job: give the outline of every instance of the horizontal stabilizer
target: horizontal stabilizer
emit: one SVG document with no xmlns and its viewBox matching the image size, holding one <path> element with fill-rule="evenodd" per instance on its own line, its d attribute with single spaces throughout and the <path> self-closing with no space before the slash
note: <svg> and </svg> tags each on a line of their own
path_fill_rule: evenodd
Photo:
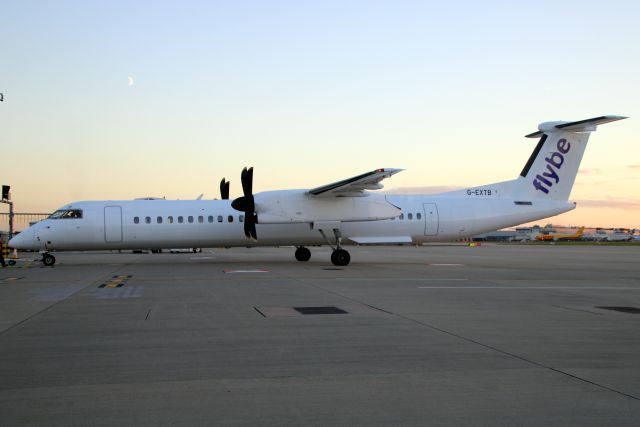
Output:
<svg viewBox="0 0 640 427">
<path fill-rule="evenodd" d="M 596 130 L 597 125 L 625 119 L 628 118 L 623 116 L 609 115 L 571 122 L 546 122 L 539 125 L 539 131 L 526 135 L 527 138 L 540 138 L 545 133 L 561 131 L 570 132 L 590 132 Z"/>
</svg>

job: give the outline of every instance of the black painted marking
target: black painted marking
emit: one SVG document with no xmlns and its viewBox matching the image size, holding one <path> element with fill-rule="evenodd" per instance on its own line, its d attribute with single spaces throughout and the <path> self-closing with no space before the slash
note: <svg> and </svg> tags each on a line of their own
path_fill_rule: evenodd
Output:
<svg viewBox="0 0 640 427">
<path fill-rule="evenodd" d="M 532 202 L 530 201 L 514 201 L 514 204 L 517 205 L 532 205 Z"/>
<path fill-rule="evenodd" d="M 525 178 L 543 146 L 547 138 L 547 134 L 543 134 L 538 143 L 527 162 L 524 167 L 520 175 Z"/>
<path fill-rule="evenodd" d="M 293 307 L 293 309 L 304 315 L 330 314 L 345 314 L 349 313 L 337 307 L 330 306 L 326 307 Z"/>
<path fill-rule="evenodd" d="M 310 190 L 309 193 L 314 195 L 318 195 L 323 193 L 360 180 L 376 174 L 381 172 L 377 170 L 375 171 L 369 172 L 347 179 L 330 184 Z"/>
<path fill-rule="evenodd" d="M 344 269 L 340 268 L 323 268 L 323 270 L 336 271 L 340 271 Z"/>
<path fill-rule="evenodd" d="M 265 314 L 256 307 L 254 307 L 254 310 L 260 314 L 261 316 L 266 317 L 268 317 Z"/>
<path fill-rule="evenodd" d="M 596 308 L 604 309 L 609 310 L 616 311 L 633 314 L 640 314 L 640 308 L 634 307 L 611 306 L 596 306 Z"/>
<path fill-rule="evenodd" d="M 604 120 L 608 120 L 606 116 L 602 116 L 598 117 L 577 121 L 561 124 L 554 126 L 558 129 L 560 129 L 576 125 L 584 124 L 598 121 L 599 122 Z"/>
<path fill-rule="evenodd" d="M 152 310 L 150 309 L 149 309 L 147 314 L 145 318 L 145 320 L 149 320 L 148 319 Z"/>
</svg>

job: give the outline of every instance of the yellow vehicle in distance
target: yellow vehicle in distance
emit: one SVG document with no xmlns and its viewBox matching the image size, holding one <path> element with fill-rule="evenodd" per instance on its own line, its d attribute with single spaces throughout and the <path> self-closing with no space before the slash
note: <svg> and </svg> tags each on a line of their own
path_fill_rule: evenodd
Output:
<svg viewBox="0 0 640 427">
<path fill-rule="evenodd" d="M 573 241 L 580 240 L 583 235 L 585 227 L 581 226 L 575 233 L 558 233 L 540 234 L 535 237 L 535 240 L 542 241 Z"/>
</svg>

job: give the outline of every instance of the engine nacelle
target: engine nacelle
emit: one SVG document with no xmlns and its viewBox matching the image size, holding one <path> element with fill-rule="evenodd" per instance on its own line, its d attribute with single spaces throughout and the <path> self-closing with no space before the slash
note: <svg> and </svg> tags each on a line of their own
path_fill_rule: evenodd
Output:
<svg viewBox="0 0 640 427">
<path fill-rule="evenodd" d="M 383 195 L 377 195 L 369 194 L 363 197 L 318 197 L 307 194 L 305 190 L 292 190 L 288 191 L 273 191 L 254 194 L 258 222 L 262 224 L 293 223 L 306 223 L 320 221 L 336 221 L 345 222 L 382 220 L 400 216 L 401 210 L 387 201 Z"/>
</svg>

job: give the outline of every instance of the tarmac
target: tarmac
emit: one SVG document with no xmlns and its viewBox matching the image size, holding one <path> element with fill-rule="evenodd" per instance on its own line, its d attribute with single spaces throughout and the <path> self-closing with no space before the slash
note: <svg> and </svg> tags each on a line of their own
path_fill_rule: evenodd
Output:
<svg viewBox="0 0 640 427">
<path fill-rule="evenodd" d="M 329 248 L 312 248 L 311 262 L 295 262 L 292 248 L 208 249 L 196 254 L 57 253 L 58 264 L 51 268 L 24 261 L 0 271 L 0 425 L 5 426 L 206 426 L 262 425 L 473 426 L 640 426 L 640 246 L 488 245 L 431 245 L 422 247 L 351 247 L 352 264 L 337 269 L 329 261 Z"/>
</svg>

